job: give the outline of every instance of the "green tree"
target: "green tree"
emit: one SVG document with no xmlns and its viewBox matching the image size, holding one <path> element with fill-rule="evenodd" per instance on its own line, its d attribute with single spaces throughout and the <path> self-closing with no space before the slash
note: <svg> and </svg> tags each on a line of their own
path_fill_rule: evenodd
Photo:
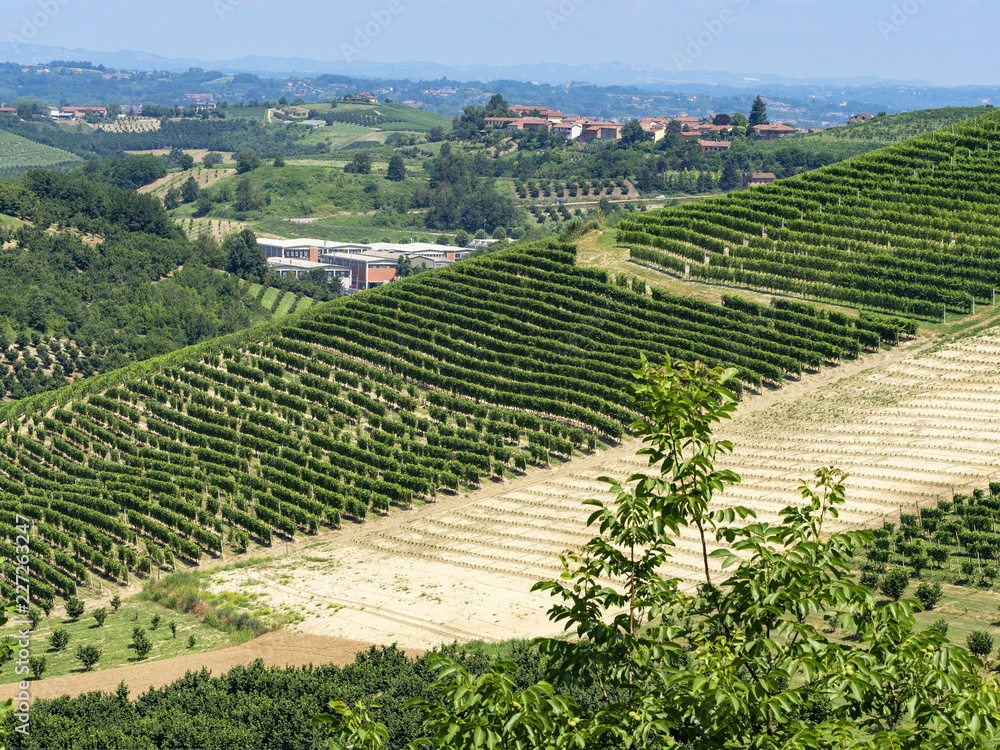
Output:
<svg viewBox="0 0 1000 750">
<path fill-rule="evenodd" d="M 910 575 L 908 571 L 899 567 L 894 567 L 887 572 L 881 579 L 879 585 L 879 591 L 894 602 L 900 599 L 908 586 L 910 581 Z"/>
<path fill-rule="evenodd" d="M 401 182 L 405 180 L 407 175 L 405 163 L 403 156 L 398 153 L 394 153 L 390 159 L 387 174 L 387 179 L 391 181 Z"/>
<path fill-rule="evenodd" d="M 237 170 L 238 174 L 244 174 L 258 169 L 260 165 L 260 160 L 254 151 L 247 150 L 239 153 L 236 160 Z"/>
<path fill-rule="evenodd" d="M 411 258 L 406 255 L 401 255 L 397 258 L 396 271 L 396 277 L 400 279 L 408 277 L 413 274 L 413 270 Z"/>
<path fill-rule="evenodd" d="M 268 272 L 268 265 L 262 248 L 257 242 L 257 237 L 251 229 L 244 229 L 239 232 L 228 235 L 223 242 L 222 249 L 225 259 L 224 270 L 230 273 L 253 283 L 261 283 Z"/>
<path fill-rule="evenodd" d="M 942 587 L 940 583 L 934 583 L 924 582 L 919 585 L 915 592 L 915 597 L 920 603 L 925 611 L 931 610 L 940 601 L 943 596 Z"/>
<path fill-rule="evenodd" d="M 181 190 L 182 203 L 193 203 L 198 199 L 200 192 L 197 180 L 191 175 L 183 184 Z"/>
<path fill-rule="evenodd" d="M 471 238 L 467 232 L 463 230 L 459 230 L 456 234 L 455 241 L 455 246 L 462 248 L 467 247 L 469 242 Z"/>
<path fill-rule="evenodd" d="M 429 132 L 427 138 L 428 142 L 439 142 L 443 141 L 445 137 L 445 133 L 444 129 L 440 126 L 434 126 Z"/>
<path fill-rule="evenodd" d="M 988 657 L 992 651 L 994 642 L 993 636 L 984 631 L 973 631 L 967 635 L 967 646 L 970 653 L 982 659 Z"/>
<path fill-rule="evenodd" d="M 172 210 L 177 208 L 181 205 L 182 199 L 181 191 L 175 187 L 170 187 L 166 193 L 163 200 L 164 206 L 167 210 Z"/>
<path fill-rule="evenodd" d="M 98 625 L 98 627 L 102 627 L 107 617 L 107 612 L 104 608 L 100 608 L 95 610 L 92 614 Z"/>
<path fill-rule="evenodd" d="M 755 99 L 752 106 L 748 122 L 749 127 L 754 127 L 760 125 L 765 125 L 769 124 L 769 120 L 767 116 L 767 109 L 766 104 L 759 94 Z"/>
<path fill-rule="evenodd" d="M 55 651 L 61 651 L 68 645 L 70 638 L 69 632 L 64 628 L 57 628 L 52 631 L 49 637 L 50 648 Z"/>
<path fill-rule="evenodd" d="M 119 594 L 115 594 L 110 601 L 110 604 L 114 613 L 116 613 L 120 609 L 121 603 L 121 598 Z"/>
<path fill-rule="evenodd" d="M 781 510 L 779 523 L 758 522 L 749 508 L 715 507 L 715 495 L 740 479 L 733 472 L 714 468 L 717 457 L 733 450 L 730 442 L 713 440 L 714 425 L 732 416 L 737 404 L 728 386 L 737 371 L 669 361 L 660 367 L 643 360 L 630 389 L 642 419 L 632 425 L 652 470 L 620 480 L 606 479 L 614 498 L 587 501 L 598 534 L 579 551 L 562 554 L 563 577 L 533 587 L 556 597 L 549 617 L 564 626 L 566 638 L 541 638 L 534 643 L 549 661 L 544 679 L 521 689 L 508 662 L 474 678 L 464 665 L 441 653 L 427 658 L 437 678 L 432 702 L 418 697 L 409 704 L 422 712 L 425 736 L 416 746 L 439 748 L 688 748 L 728 750 L 906 748 L 986 748 L 1000 733 L 991 718 L 1000 706 L 998 690 L 978 672 L 981 663 L 933 629 L 916 631 L 912 607 L 905 601 L 878 606 L 871 590 L 852 579 L 851 560 L 874 536 L 865 530 L 831 534 L 825 527 L 845 501 L 844 474 L 832 468 L 820 469 L 815 484 L 802 483 L 802 503 Z M 675 540 L 687 526 L 703 553 L 704 583 L 696 593 L 684 593 L 680 580 L 663 577 Z M 347 747 L 376 732 L 379 725 L 362 709 L 334 724 L 335 739 Z M 587 713 L 560 688 L 591 684 L 603 700 Z M 820 614 L 864 645 L 827 638 Z"/>
<path fill-rule="evenodd" d="M 371 173 L 372 165 L 372 158 L 370 154 L 365 151 L 356 151 L 349 162 L 345 166 L 344 171 L 348 173 L 361 174 L 366 175 Z"/>
<path fill-rule="evenodd" d="M 170 629 L 172 634 L 172 638 L 176 638 L 177 625 L 176 622 L 172 621 L 168 624 L 169 629 Z"/>
<path fill-rule="evenodd" d="M 185 154 L 180 155 L 179 161 L 179 165 L 181 169 L 186 171 L 192 169 L 194 165 L 194 158 L 189 154 Z"/>
<path fill-rule="evenodd" d="M 728 157 L 724 160 L 723 171 L 719 181 L 719 185 L 722 190 L 732 190 L 741 186 L 742 182 L 742 175 L 737 163 L 736 157 Z"/>
<path fill-rule="evenodd" d="M 646 140 L 646 135 L 640 123 L 637 119 L 633 119 L 622 128 L 620 142 L 623 147 L 631 147 L 643 144 Z"/>
<path fill-rule="evenodd" d="M 277 168 L 281 168 L 286 166 L 286 161 L 283 155 L 279 155 L 275 157 L 273 163 L 273 167 Z"/>
<path fill-rule="evenodd" d="M 146 658 L 152 649 L 153 643 L 144 630 L 140 627 L 136 627 L 133 632 L 131 646 L 135 651 L 137 660 L 141 661 Z"/>
<path fill-rule="evenodd" d="M 151 618 L 151 630 L 155 631 L 158 627 L 161 621 L 161 617 L 158 613 Z"/>
<path fill-rule="evenodd" d="M 224 159 L 223 155 L 217 152 L 209 152 L 202 158 L 202 164 L 207 168 L 213 168 L 223 163 Z"/>
<path fill-rule="evenodd" d="M 85 672 L 90 671 L 97 663 L 101 656 L 101 651 L 95 644 L 87 644 L 85 645 L 78 645 L 76 652 L 76 658 L 81 664 Z"/>
<path fill-rule="evenodd" d="M 30 671 L 34 679 L 40 680 L 42 679 L 47 668 L 47 658 L 44 656 L 31 656 L 29 659 L 29 665 Z"/>
<path fill-rule="evenodd" d="M 85 607 L 84 603 L 79 599 L 74 597 L 67 600 L 65 607 L 67 616 L 72 620 L 78 620 L 83 615 Z"/>
</svg>

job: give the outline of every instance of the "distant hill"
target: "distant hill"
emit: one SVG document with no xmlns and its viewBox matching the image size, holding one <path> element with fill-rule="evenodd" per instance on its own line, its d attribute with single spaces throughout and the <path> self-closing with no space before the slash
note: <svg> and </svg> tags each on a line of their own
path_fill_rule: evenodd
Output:
<svg viewBox="0 0 1000 750">
<path fill-rule="evenodd" d="M 68 168 L 79 164 L 83 161 L 79 156 L 57 148 L 50 147 L 10 133 L 0 130 L 0 180 L 18 176 L 30 169 L 42 168 L 47 169 L 59 169 Z"/>
<path fill-rule="evenodd" d="M 631 247 L 633 260 L 696 279 L 898 313 L 940 321 L 949 313 L 968 314 L 978 305 L 993 303 L 997 276 L 1000 271 L 1000 232 L 995 219 L 1000 203 L 997 176 L 1000 163 L 1000 115 L 992 111 L 959 124 L 925 134 L 908 141 L 764 187 L 733 192 L 724 197 L 628 219 L 619 226 L 618 242 Z M 877 122 L 858 131 L 876 138 L 881 128 Z"/>
</svg>

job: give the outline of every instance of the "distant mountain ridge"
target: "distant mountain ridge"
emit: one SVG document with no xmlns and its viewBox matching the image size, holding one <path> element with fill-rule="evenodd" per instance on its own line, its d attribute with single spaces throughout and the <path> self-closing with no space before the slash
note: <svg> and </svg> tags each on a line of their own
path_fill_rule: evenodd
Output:
<svg viewBox="0 0 1000 750">
<path fill-rule="evenodd" d="M 332 74 L 391 79 L 432 80 L 443 78 L 470 81 L 519 80 L 557 85 L 570 81 L 606 85 L 655 87 L 668 85 L 703 84 L 750 88 L 766 85 L 818 85 L 867 86 L 883 84 L 926 87 L 933 85 L 924 81 L 893 81 L 872 76 L 860 78 L 840 78 L 836 77 L 801 79 L 762 73 L 737 73 L 695 70 L 680 72 L 617 62 L 587 65 L 569 65 L 561 63 L 547 63 L 501 66 L 482 64 L 450 65 L 424 61 L 389 63 L 362 60 L 350 62 L 345 60 L 320 61 L 306 58 L 249 55 L 237 59 L 208 61 L 194 58 L 169 58 L 141 51 L 128 50 L 109 52 L 6 42 L 0 44 L 0 59 L 23 64 L 42 64 L 56 59 L 83 60 L 121 69 L 184 71 L 192 67 L 269 75 L 286 74 Z"/>
</svg>

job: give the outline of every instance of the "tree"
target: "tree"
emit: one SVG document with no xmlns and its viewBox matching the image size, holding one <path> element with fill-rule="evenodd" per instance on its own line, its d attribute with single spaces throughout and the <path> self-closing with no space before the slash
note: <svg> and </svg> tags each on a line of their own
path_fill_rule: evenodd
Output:
<svg viewBox="0 0 1000 750">
<path fill-rule="evenodd" d="M 151 618 L 151 630 L 155 631 L 158 627 L 161 621 L 161 617 L 158 613 Z"/>
<path fill-rule="evenodd" d="M 181 191 L 182 203 L 193 203 L 198 199 L 200 192 L 197 180 L 191 175 L 183 184 Z"/>
<path fill-rule="evenodd" d="M 254 151 L 247 150 L 238 154 L 236 161 L 237 169 L 237 173 L 244 174 L 258 169 L 260 165 L 260 160 Z"/>
<path fill-rule="evenodd" d="M 456 234 L 455 241 L 455 245 L 458 247 L 463 248 L 468 246 L 470 238 L 469 234 L 463 230 L 459 230 Z"/>
<path fill-rule="evenodd" d="M 117 613 L 121 605 L 121 598 L 119 594 L 115 594 L 110 601 L 110 604 L 112 608 L 114 613 Z"/>
<path fill-rule="evenodd" d="M 413 274 L 412 262 L 410 257 L 406 255 L 400 255 L 397 260 L 396 267 L 396 277 L 400 279 L 408 277 Z"/>
<path fill-rule="evenodd" d="M 916 599 L 920 602 L 925 611 L 931 610 L 941 599 L 943 595 L 941 584 L 924 582 L 917 587 L 915 594 Z"/>
<path fill-rule="evenodd" d="M 715 115 L 712 121 L 713 125 L 717 126 L 726 127 L 730 126 L 732 119 L 729 114 L 721 113 Z"/>
<path fill-rule="evenodd" d="M 223 163 L 224 159 L 221 153 L 215 152 L 209 152 L 202 158 L 202 164 L 207 168 L 212 168 Z"/>
<path fill-rule="evenodd" d="M 982 659 L 988 656 L 992 652 L 994 641 L 993 636 L 984 631 L 973 631 L 967 635 L 967 646 L 970 653 Z"/>
<path fill-rule="evenodd" d="M 38 624 L 41 620 L 43 615 L 41 611 L 37 607 L 31 606 L 28 612 L 28 619 L 31 625 L 32 629 L 36 628 Z"/>
<path fill-rule="evenodd" d="M 344 169 L 345 173 L 364 174 L 370 174 L 372 167 L 372 158 L 370 154 L 365 151 L 356 151 L 353 156 Z"/>
<path fill-rule="evenodd" d="M 273 163 L 273 167 L 277 168 L 281 168 L 286 166 L 286 161 L 283 155 L 279 155 L 275 157 Z"/>
<path fill-rule="evenodd" d="M 428 142 L 434 143 L 443 141 L 445 137 L 445 133 L 444 129 L 440 126 L 434 126 L 429 132 L 427 138 Z"/>
<path fill-rule="evenodd" d="M 83 615 L 85 607 L 84 603 L 79 599 L 74 597 L 67 600 L 65 607 L 67 616 L 72 620 L 78 620 Z"/>
<path fill-rule="evenodd" d="M 507 233 L 506 229 L 502 226 L 497 226 L 492 235 L 492 239 L 503 240 L 507 240 Z"/>
<path fill-rule="evenodd" d="M 108 613 L 104 608 L 99 608 L 92 613 L 99 627 L 103 627 L 105 621 Z"/>
<path fill-rule="evenodd" d="M 910 582 L 910 575 L 908 571 L 900 567 L 896 567 L 889 570 L 881 579 L 879 586 L 879 591 L 894 602 L 899 601 Z"/>
<path fill-rule="evenodd" d="M 192 169 L 194 165 L 194 158 L 189 154 L 184 153 L 180 156 L 179 161 L 179 165 L 182 170 L 186 171 Z"/>
<path fill-rule="evenodd" d="M 188 642 L 188 648 L 192 648 L 195 646 L 196 640 L 194 635 L 189 635 Z"/>
<path fill-rule="evenodd" d="M 741 186 L 742 182 L 742 175 L 735 157 L 730 156 L 724 160 L 723 171 L 719 181 L 719 185 L 721 189 L 726 191 L 735 189 Z"/>
<path fill-rule="evenodd" d="M 387 174 L 387 179 L 391 181 L 401 182 L 406 179 L 406 168 L 404 159 L 402 155 L 398 153 L 394 153 L 390 159 Z"/>
<path fill-rule="evenodd" d="M 447 246 L 451 244 L 452 238 L 447 235 L 441 235 L 437 237 L 435 244 Z"/>
<path fill-rule="evenodd" d="M 171 621 L 168 625 L 169 629 L 170 629 L 172 634 L 172 638 L 176 638 L 177 625 L 176 622 Z"/>
<path fill-rule="evenodd" d="M 715 495 L 740 479 L 732 471 L 715 469 L 716 457 L 732 451 L 731 442 L 713 440 L 713 426 L 732 416 L 737 404 L 728 386 L 737 371 L 669 361 L 656 367 L 643 360 L 630 388 L 640 419 L 632 425 L 652 470 L 620 480 L 606 479 L 611 497 L 588 501 L 597 535 L 581 549 L 563 554 L 561 580 L 540 582 L 533 588 L 555 597 L 549 619 L 562 624 L 566 637 L 536 639 L 535 644 L 548 661 L 543 679 L 525 687 L 514 681 L 516 665 L 508 661 L 478 676 L 445 654 L 432 654 L 427 661 L 437 678 L 429 700 L 417 697 L 408 704 L 422 712 L 425 736 L 416 746 L 450 749 L 479 747 L 568 748 L 688 748 L 728 750 L 989 747 L 1000 732 L 991 718 L 1000 705 L 1000 692 L 978 672 L 982 663 L 932 629 L 916 631 L 912 607 L 905 601 L 879 606 L 871 590 L 852 579 L 851 560 L 874 536 L 865 530 L 830 534 L 825 525 L 845 501 L 844 473 L 830 467 L 817 471 L 815 484 L 802 482 L 802 503 L 781 510 L 778 523 L 758 522 L 749 508 L 715 506 Z M 697 592 L 685 593 L 680 580 L 663 577 L 675 541 L 686 526 L 703 554 L 704 582 Z M 332 722 L 335 741 L 358 746 L 379 729 L 372 717 L 353 723 L 345 714 Z M 600 696 L 599 704 L 586 712 L 561 689 L 569 685 L 590 687 Z M 821 619 L 820 614 L 863 643 L 862 647 L 825 635 Z"/>
<path fill-rule="evenodd" d="M 268 265 L 262 248 L 257 242 L 257 237 L 251 229 L 244 229 L 239 232 L 228 235 L 224 240 L 222 248 L 225 258 L 224 270 L 230 273 L 253 283 L 261 283 L 268 272 Z"/>
<path fill-rule="evenodd" d="M 152 649 L 153 643 L 144 630 L 140 627 L 136 627 L 133 632 L 131 647 L 135 650 L 137 660 L 142 660 L 146 658 Z"/>
<path fill-rule="evenodd" d="M 178 208 L 182 201 L 182 192 L 175 187 L 171 187 L 166 193 L 163 200 L 164 206 L 167 210 L 172 210 Z"/>
<path fill-rule="evenodd" d="M 86 645 L 78 645 L 76 652 L 76 657 L 83 667 L 85 672 L 90 671 L 97 663 L 101 656 L 101 651 L 95 644 L 88 644 Z"/>
<path fill-rule="evenodd" d="M 646 135 L 640 123 L 637 119 L 633 119 L 622 128 L 620 140 L 620 144 L 626 148 L 643 144 L 646 140 Z"/>
<path fill-rule="evenodd" d="M 47 668 L 47 658 L 44 656 L 31 656 L 29 659 L 29 666 L 31 673 L 35 679 L 39 680 L 43 679 L 44 674 Z"/>
<path fill-rule="evenodd" d="M 766 104 L 759 94 L 754 100 L 748 122 L 750 128 L 760 125 L 765 125 L 769 124 Z"/>
<path fill-rule="evenodd" d="M 748 122 L 746 116 L 741 113 L 737 112 L 731 117 L 730 124 L 733 128 L 740 127 L 747 128 Z"/>
<path fill-rule="evenodd" d="M 49 639 L 50 648 L 55 651 L 61 651 L 67 646 L 70 639 L 69 632 L 64 628 L 56 628 L 51 632 Z"/>
</svg>

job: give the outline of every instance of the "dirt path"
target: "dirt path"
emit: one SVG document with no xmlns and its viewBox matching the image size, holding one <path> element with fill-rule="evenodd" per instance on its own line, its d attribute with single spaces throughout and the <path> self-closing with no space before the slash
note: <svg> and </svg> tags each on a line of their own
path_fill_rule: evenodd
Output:
<svg viewBox="0 0 1000 750">
<path fill-rule="evenodd" d="M 204 667 L 217 677 L 238 665 L 246 665 L 259 658 L 268 666 L 297 666 L 329 664 L 345 665 L 353 662 L 357 653 L 368 649 L 373 644 L 326 636 L 276 631 L 247 643 L 211 652 L 156 661 L 152 660 L 140 664 L 90 673 L 81 673 L 32 682 L 31 698 L 55 698 L 64 695 L 75 696 L 94 691 L 113 692 L 122 681 L 126 683 L 133 698 L 150 689 L 162 687 L 181 678 L 189 671 L 198 671 Z M 16 685 L 3 685 L 0 700 L 16 695 Z M 412 656 L 420 655 L 421 651 L 408 649 L 407 653 Z"/>
</svg>

